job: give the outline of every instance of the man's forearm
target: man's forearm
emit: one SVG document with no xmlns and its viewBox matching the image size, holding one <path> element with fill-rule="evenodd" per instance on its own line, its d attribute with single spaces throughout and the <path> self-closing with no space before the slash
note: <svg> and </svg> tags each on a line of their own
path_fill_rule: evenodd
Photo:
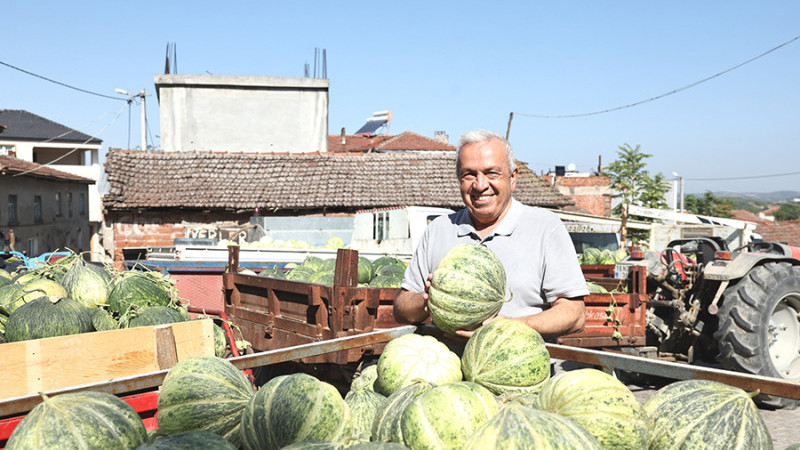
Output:
<svg viewBox="0 0 800 450">
<path fill-rule="evenodd" d="M 424 321 L 428 316 L 425 306 L 425 299 L 423 293 L 416 293 L 402 289 L 396 298 L 395 297 L 393 312 L 395 320 L 400 323 L 418 323 Z"/>
<path fill-rule="evenodd" d="M 552 337 L 556 337 L 579 331 L 584 328 L 585 320 L 585 306 L 583 300 L 560 298 L 553 302 L 551 307 L 537 314 L 516 319 L 522 321 L 532 328 L 536 330 L 545 338 Z"/>
</svg>

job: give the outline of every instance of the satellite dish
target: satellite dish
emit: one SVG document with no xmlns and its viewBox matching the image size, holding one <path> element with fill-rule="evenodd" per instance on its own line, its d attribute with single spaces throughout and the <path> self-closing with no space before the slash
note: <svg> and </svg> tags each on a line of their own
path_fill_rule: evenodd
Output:
<svg viewBox="0 0 800 450">
<path fill-rule="evenodd" d="M 576 171 L 576 165 L 574 163 L 570 163 L 569 165 L 568 163 L 567 169 L 569 172 L 573 172 Z"/>
</svg>

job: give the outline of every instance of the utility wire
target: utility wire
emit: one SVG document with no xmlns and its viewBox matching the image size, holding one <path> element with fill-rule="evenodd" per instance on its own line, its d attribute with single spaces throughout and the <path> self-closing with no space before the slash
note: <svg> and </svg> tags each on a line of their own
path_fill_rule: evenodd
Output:
<svg viewBox="0 0 800 450">
<path fill-rule="evenodd" d="M 520 113 L 515 113 L 526 117 L 537 118 L 574 118 L 592 116 L 616 111 L 637 106 L 669 96 L 691 88 L 716 78 L 741 67 L 765 56 L 800 39 L 799 35 L 759 55 L 725 70 L 703 79 L 682 87 L 648 99 L 625 105 L 598 111 L 585 113 L 562 115 L 547 115 Z"/>
<path fill-rule="evenodd" d="M 50 82 L 59 85 L 85 93 L 106 98 L 116 100 L 127 101 L 128 99 L 121 98 L 94 92 L 79 88 L 39 75 L 15 66 L 2 61 L 0 61 L 0 64 L 27 74 Z"/>
<path fill-rule="evenodd" d="M 685 178 L 685 180 L 690 181 L 721 181 L 736 180 L 755 179 L 777 177 L 783 176 L 800 175 L 800 172 L 787 172 L 789 173 L 784 173 L 765 175 L 742 176 L 738 177 L 712 178 Z"/>
</svg>

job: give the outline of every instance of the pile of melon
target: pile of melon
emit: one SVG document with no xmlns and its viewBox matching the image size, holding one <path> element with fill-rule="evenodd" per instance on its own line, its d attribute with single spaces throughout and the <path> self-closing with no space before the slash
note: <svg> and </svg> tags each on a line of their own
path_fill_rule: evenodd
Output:
<svg viewBox="0 0 800 450">
<path fill-rule="evenodd" d="M 372 261 L 365 257 L 358 257 L 358 284 L 362 287 L 372 287 L 399 288 L 402 281 L 406 266 L 405 262 L 395 257 L 389 256 L 383 256 Z M 282 278 L 290 280 L 322 284 L 327 285 L 333 285 L 336 262 L 336 258 L 325 259 L 314 256 L 308 256 L 300 265 L 289 265 L 283 268 L 265 268 L 257 275 L 274 278 Z"/>
<path fill-rule="evenodd" d="M 461 357 L 431 335 L 407 334 L 389 342 L 375 364 L 365 366 L 344 395 L 329 383 L 304 373 L 277 376 L 256 390 L 228 360 L 215 357 L 195 357 L 182 360 L 169 371 L 160 390 L 156 429 L 147 434 L 138 415 L 115 396 L 97 393 L 64 394 L 46 399 L 22 420 L 8 441 L 8 450 L 42 446 L 49 448 L 75 448 L 78 442 L 91 443 L 83 448 L 126 448 L 361 449 L 378 448 L 442 449 L 586 449 L 771 448 L 772 441 L 754 403 L 745 391 L 716 382 L 692 380 L 668 384 L 642 405 L 624 384 L 602 371 L 587 367 L 550 377 L 549 355 L 539 334 L 517 321 L 501 319 L 479 328 L 468 341 Z"/>
<path fill-rule="evenodd" d="M 13 274 L 0 270 L 0 343 L 70 335 L 88 332 L 156 325 L 186 321 L 190 316 L 184 303 L 178 299 L 173 279 L 156 271 L 142 270 L 117 271 L 113 267 L 95 264 L 85 261 L 78 253 L 53 261 L 42 264 L 34 269 L 18 268 Z M 215 350 L 220 357 L 224 354 L 227 344 L 222 327 L 215 326 Z"/>
<path fill-rule="evenodd" d="M 582 253 L 578 255 L 580 264 L 587 265 L 613 265 L 627 258 L 628 256 L 626 249 L 622 248 L 615 251 L 610 249 L 601 249 L 592 247 L 585 249 Z"/>
</svg>

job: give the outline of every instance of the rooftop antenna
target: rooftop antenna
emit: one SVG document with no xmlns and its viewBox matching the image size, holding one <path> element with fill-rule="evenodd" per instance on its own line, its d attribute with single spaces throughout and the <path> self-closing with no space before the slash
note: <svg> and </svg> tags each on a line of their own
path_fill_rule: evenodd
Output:
<svg viewBox="0 0 800 450">
<path fill-rule="evenodd" d="M 166 48 L 165 63 L 164 74 L 168 74 L 173 73 L 177 74 L 177 60 L 176 43 L 167 43 Z"/>
</svg>

